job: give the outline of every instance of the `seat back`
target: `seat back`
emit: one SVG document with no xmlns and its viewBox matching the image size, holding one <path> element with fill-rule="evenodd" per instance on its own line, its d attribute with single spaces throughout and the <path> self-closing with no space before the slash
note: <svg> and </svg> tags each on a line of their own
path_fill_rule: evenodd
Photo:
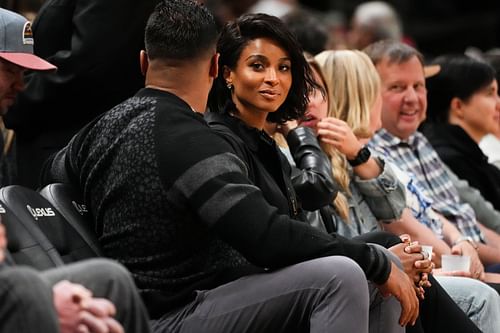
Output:
<svg viewBox="0 0 500 333">
<path fill-rule="evenodd" d="M 30 222 L 39 228 L 49 241 L 55 248 L 61 257 L 64 263 L 68 263 L 84 259 L 98 256 L 98 254 L 87 244 L 85 240 L 75 229 L 48 201 L 37 192 L 31 189 L 17 185 L 13 185 L 0 188 L 0 200 L 1 204 L 20 220 L 29 225 Z"/>
<path fill-rule="evenodd" d="M 30 266 L 36 269 L 43 270 L 63 265 L 63 261 L 54 247 L 40 229 L 30 220 L 20 219 L 8 208 L 4 205 L 0 203 L 0 215 L 2 223 L 5 226 L 8 240 L 7 246 L 11 259 L 17 264 Z"/>
<path fill-rule="evenodd" d="M 52 204 L 56 209 L 81 236 L 94 251 L 97 254 L 101 256 L 103 255 L 102 249 L 95 234 L 94 227 L 93 217 L 87 209 L 79 192 L 71 184 L 55 183 L 46 186 L 40 190 L 40 194 Z"/>
</svg>

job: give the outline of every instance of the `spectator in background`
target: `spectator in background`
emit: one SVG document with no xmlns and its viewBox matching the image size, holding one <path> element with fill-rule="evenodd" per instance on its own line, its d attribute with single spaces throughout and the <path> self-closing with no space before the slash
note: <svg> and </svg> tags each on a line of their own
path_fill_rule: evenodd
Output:
<svg viewBox="0 0 500 333">
<path fill-rule="evenodd" d="M 26 90 L 22 92 L 4 120 L 6 127 L 15 130 L 16 136 L 18 178 L 16 183 L 33 188 L 38 187 L 38 178 L 43 161 L 52 153 L 63 147 L 71 137 L 75 133 L 85 124 L 98 115 L 131 95 L 143 85 L 143 79 L 137 61 L 138 53 L 143 47 L 143 37 L 146 20 L 159 0 L 145 0 L 141 1 L 127 0 L 90 1 L 76 0 L 47 0 L 40 10 L 33 24 L 33 33 L 37 41 L 34 47 L 35 54 L 58 66 L 58 72 L 44 73 L 34 72 L 26 74 Z"/>
<path fill-rule="evenodd" d="M 390 39 L 400 41 L 403 35 L 402 23 L 395 9 L 387 3 L 382 1 L 368 1 L 357 6 L 351 19 L 351 27 L 347 39 L 349 48 L 361 50 L 370 44 L 377 41 L 385 39 Z"/>
<path fill-rule="evenodd" d="M 318 13 L 313 12 L 303 9 L 295 9 L 282 17 L 282 19 L 292 33 L 294 33 L 299 43 L 305 52 L 315 55 L 326 49 L 326 48 L 329 43 L 329 37 L 327 29 L 320 16 Z"/>
<path fill-rule="evenodd" d="M 24 72 L 29 69 L 34 72 L 53 71 L 57 68 L 49 63 L 39 58 L 32 55 L 34 42 L 31 27 L 31 23 L 18 14 L 0 8 L 0 32 L 1 30 L 0 40 L 0 116 L 4 117 L 15 100 L 16 96 L 24 90 L 25 86 L 23 80 Z M 0 186 L 6 186 L 14 183 L 16 174 L 15 163 L 15 152 L 13 149 L 14 135 L 12 131 L 6 129 L 3 125 L 2 119 L 0 117 Z"/>
<path fill-rule="evenodd" d="M 253 6 L 249 8 L 248 13 L 264 13 L 270 15 L 276 16 L 281 18 L 295 9 L 299 6 L 299 0 L 258 0 Z"/>
<path fill-rule="evenodd" d="M 248 11 L 251 6 L 255 4 L 259 0 L 241 0 L 237 1 L 231 0 L 205 0 L 203 1 L 199 0 L 198 3 L 203 3 L 213 14 L 216 20 L 217 25 L 221 27 L 227 22 L 235 19 Z"/>
<path fill-rule="evenodd" d="M 494 165 L 500 169 L 500 125 L 495 133 L 488 134 L 481 139 L 479 145 L 484 154 L 488 157 L 488 162 Z M 465 54 L 480 61 L 484 61 L 488 63 L 495 69 L 496 73 L 496 77 L 497 83 L 500 82 L 500 48 L 494 48 L 487 51 L 486 52 L 482 52 L 478 49 L 474 47 L 469 47 L 465 52 Z"/>
<path fill-rule="evenodd" d="M 470 185 L 479 190 L 483 196 L 493 204 L 496 209 L 500 210 L 500 170 L 488 162 L 487 158 L 480 149 L 479 143 L 486 134 L 494 134 L 500 131 L 500 98 L 498 94 L 498 84 L 495 77 L 495 70 L 488 64 L 464 55 L 455 56 L 440 56 L 431 63 L 439 65 L 441 69 L 438 74 L 427 79 L 427 93 L 428 105 L 426 121 L 422 124 L 421 129 L 440 157 L 457 176 L 468 181 Z"/>
<path fill-rule="evenodd" d="M 500 120 L 499 125 L 496 132 L 487 135 L 479 142 L 479 146 L 484 154 L 488 157 L 488 162 L 496 166 L 500 171 Z"/>
<path fill-rule="evenodd" d="M 396 163 L 400 168 L 414 176 L 417 185 L 433 202 L 433 208 L 452 222 L 462 234 L 450 242 L 454 245 L 465 242 L 470 251 L 477 250 L 482 262 L 485 266 L 500 263 L 500 241 L 498 235 L 480 226 L 474 212 L 470 206 L 460 201 L 457 190 L 454 185 L 437 154 L 425 137 L 417 129 L 426 116 L 427 103 L 423 61 L 422 55 L 412 47 L 397 41 L 385 40 L 370 45 L 365 51 L 370 57 L 376 66 L 382 81 L 382 91 L 383 101 L 382 122 L 383 128 L 379 130 L 371 140 L 369 146 L 379 154 L 386 157 Z M 483 273 L 479 269 L 472 273 L 474 277 L 478 277 Z M 484 235 L 482 230 L 488 233 L 488 240 Z"/>
<path fill-rule="evenodd" d="M 28 21 L 32 22 L 36 16 L 38 11 L 45 1 L 46 0 L 0 0 L 0 7 L 16 12 L 25 17 Z"/>
</svg>

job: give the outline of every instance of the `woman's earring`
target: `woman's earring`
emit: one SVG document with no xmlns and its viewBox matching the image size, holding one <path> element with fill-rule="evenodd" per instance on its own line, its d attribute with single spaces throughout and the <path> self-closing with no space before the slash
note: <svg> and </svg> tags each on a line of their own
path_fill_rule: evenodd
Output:
<svg viewBox="0 0 500 333">
<path fill-rule="evenodd" d="M 227 88 L 230 90 L 234 89 L 233 88 L 233 84 L 229 82 L 227 82 Z"/>
</svg>

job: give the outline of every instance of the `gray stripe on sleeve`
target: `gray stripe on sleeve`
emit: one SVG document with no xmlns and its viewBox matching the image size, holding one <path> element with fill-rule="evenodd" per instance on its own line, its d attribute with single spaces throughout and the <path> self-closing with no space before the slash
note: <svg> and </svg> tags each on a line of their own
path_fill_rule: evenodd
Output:
<svg viewBox="0 0 500 333">
<path fill-rule="evenodd" d="M 259 190 L 256 186 L 245 184 L 227 184 L 213 195 L 210 199 L 206 201 L 199 211 L 200 216 L 202 216 L 204 221 L 208 223 L 211 227 L 214 224 L 231 209 L 235 205 L 249 195 Z"/>
<path fill-rule="evenodd" d="M 185 171 L 172 186 L 167 195 L 171 203 L 181 206 L 186 207 L 187 202 L 194 193 L 207 183 L 216 178 L 229 173 L 239 173 L 246 177 L 249 173 L 246 164 L 234 154 L 230 153 L 223 153 L 215 155 L 200 161 Z M 202 219 L 210 225 L 214 223 L 230 209 L 235 204 L 249 194 L 258 190 L 256 187 L 247 183 L 233 184 L 224 183 L 220 184 L 220 188 L 216 188 L 216 183 L 214 183 L 213 194 L 206 202 L 202 203 L 202 207 L 196 207 L 197 212 Z"/>
<path fill-rule="evenodd" d="M 247 168 L 244 162 L 240 160 L 237 156 L 231 153 L 224 153 L 222 154 L 214 155 L 199 162 L 192 166 L 181 175 L 173 185 L 171 189 L 181 192 L 183 196 L 188 198 L 208 181 L 219 176 L 232 172 L 241 173 L 247 176 L 248 172 Z"/>
</svg>

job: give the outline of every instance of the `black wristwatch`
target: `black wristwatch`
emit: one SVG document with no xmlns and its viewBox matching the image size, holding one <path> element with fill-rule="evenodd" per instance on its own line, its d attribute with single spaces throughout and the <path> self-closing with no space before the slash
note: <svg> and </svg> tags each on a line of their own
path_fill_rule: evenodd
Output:
<svg viewBox="0 0 500 333">
<path fill-rule="evenodd" d="M 347 160 L 352 167 L 355 167 L 367 162 L 371 155 L 371 153 L 369 149 L 365 146 L 359 150 L 355 158 L 351 160 Z"/>
</svg>

